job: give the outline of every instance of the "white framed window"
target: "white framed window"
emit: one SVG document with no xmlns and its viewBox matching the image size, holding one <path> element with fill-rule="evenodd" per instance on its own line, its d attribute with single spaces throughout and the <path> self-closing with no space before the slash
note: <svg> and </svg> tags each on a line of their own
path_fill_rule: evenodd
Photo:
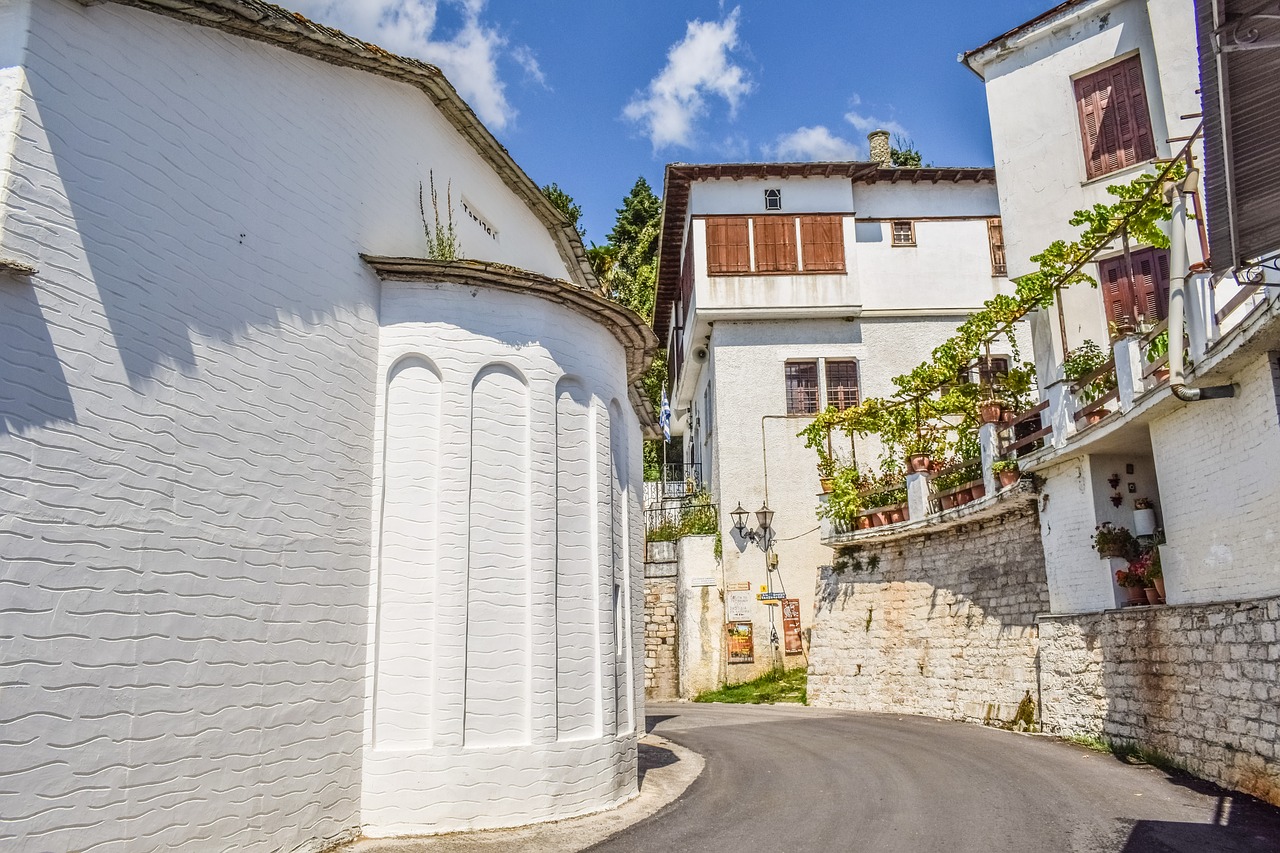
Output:
<svg viewBox="0 0 1280 853">
<path fill-rule="evenodd" d="M 912 246 L 916 245 L 916 239 L 914 222 L 910 220 L 897 220 L 892 222 L 892 246 Z"/>
<path fill-rule="evenodd" d="M 860 398 L 858 361 L 850 358 L 815 358 L 817 359 L 787 361 L 784 366 L 786 397 L 786 414 L 791 415 L 813 415 L 829 405 L 842 410 L 858 404 Z"/>
<path fill-rule="evenodd" d="M 765 211 L 782 211 L 781 192 L 781 188 L 770 188 L 764 190 Z"/>
</svg>

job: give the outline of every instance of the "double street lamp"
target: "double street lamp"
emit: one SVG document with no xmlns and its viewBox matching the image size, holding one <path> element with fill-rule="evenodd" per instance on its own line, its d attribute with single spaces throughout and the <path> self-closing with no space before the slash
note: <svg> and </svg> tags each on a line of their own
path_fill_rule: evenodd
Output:
<svg viewBox="0 0 1280 853">
<path fill-rule="evenodd" d="M 757 545 L 763 550 L 767 550 L 771 532 L 771 525 L 774 513 L 765 503 L 756 513 L 757 528 L 746 528 L 746 521 L 748 513 L 739 502 L 735 510 L 730 513 L 734 523 L 734 529 L 743 540 L 751 542 Z"/>
</svg>

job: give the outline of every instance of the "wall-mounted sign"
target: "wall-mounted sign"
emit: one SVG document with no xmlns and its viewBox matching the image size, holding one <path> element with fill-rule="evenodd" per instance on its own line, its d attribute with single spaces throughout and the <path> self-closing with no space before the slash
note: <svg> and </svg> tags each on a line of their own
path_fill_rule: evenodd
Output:
<svg viewBox="0 0 1280 853">
<path fill-rule="evenodd" d="M 753 663 L 754 659 L 753 646 L 753 624 L 748 621 L 737 621 L 728 623 L 727 627 L 728 645 L 728 663 Z"/>
<path fill-rule="evenodd" d="M 782 603 L 782 613 L 784 633 L 784 650 L 787 655 L 803 654 L 803 644 L 801 635 L 800 604 L 799 599 L 785 599 Z"/>
<path fill-rule="evenodd" d="M 761 601 L 780 601 L 786 599 L 786 594 L 782 592 L 762 592 L 757 595 L 757 599 Z"/>
<path fill-rule="evenodd" d="M 696 588 L 701 587 L 712 587 L 717 585 L 716 579 L 713 577 L 696 577 L 691 580 L 691 586 Z"/>
<path fill-rule="evenodd" d="M 750 591 L 751 587 L 750 582 L 735 582 L 728 584 L 727 589 L 731 591 Z"/>
<path fill-rule="evenodd" d="M 751 617 L 751 598 L 749 590 L 735 590 L 728 592 L 726 598 L 726 621 L 730 622 L 749 621 Z"/>
</svg>

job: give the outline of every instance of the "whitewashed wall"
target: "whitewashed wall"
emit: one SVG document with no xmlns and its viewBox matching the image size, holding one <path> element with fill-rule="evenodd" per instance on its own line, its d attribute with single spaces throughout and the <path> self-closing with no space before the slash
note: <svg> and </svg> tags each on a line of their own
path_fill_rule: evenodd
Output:
<svg viewBox="0 0 1280 853">
<path fill-rule="evenodd" d="M 1070 10 L 1059 20 L 1013 40 L 1008 48 L 974 59 L 985 80 L 1010 276 L 1018 277 L 1034 270 L 1029 258 L 1055 240 L 1077 238 L 1079 229 L 1068 224 L 1073 211 L 1116 200 L 1104 191 L 1107 184 L 1126 183 L 1149 166 L 1136 166 L 1089 181 L 1086 174 L 1073 78 L 1137 51 L 1141 58 L 1157 155 L 1166 158 L 1183 144 L 1165 142 L 1193 131 L 1199 118 L 1179 118 L 1200 112 L 1193 5 L 1179 0 L 1102 0 Z M 1069 348 L 1087 339 L 1105 343 L 1107 330 L 1099 292 L 1087 287 L 1074 287 L 1062 294 Z M 1046 346 L 1036 353 L 1047 373 L 1052 373 L 1049 355 L 1062 345 L 1055 311 L 1039 317 Z"/>
<path fill-rule="evenodd" d="M 377 372 L 379 283 L 357 253 L 422 254 L 417 188 L 433 169 L 439 190 L 470 201 L 499 227 L 497 240 L 460 218 L 463 252 L 563 277 L 566 269 L 543 227 L 415 88 L 120 5 L 14 0 L 0 6 L 0 195 L 4 203 L 0 251 L 40 267 L 32 279 L 0 277 L 0 600 L 3 759 L 0 764 L 0 849 L 17 851 L 308 850 L 343 838 L 359 829 Z M 442 737 L 411 712 L 387 722 L 402 738 Z M 404 392 L 415 400 L 431 395 L 429 378 L 406 363 Z M 475 540 L 475 560 L 510 531 Z M 492 385 L 506 401 L 508 376 L 498 371 Z M 475 714 L 476 738 L 496 737 Z M 494 309 L 486 316 L 491 331 L 505 326 Z M 532 567 L 506 569 L 521 579 Z"/>
<path fill-rule="evenodd" d="M 363 820 L 367 834 L 380 836 L 519 824 L 601 809 L 635 794 L 636 733 L 643 730 L 641 613 L 642 600 L 640 432 L 627 404 L 624 351 L 611 334 L 593 320 L 542 299 L 455 285 L 386 283 L 383 294 L 376 465 L 374 585 L 370 598 L 369 699 L 364 757 Z"/>
<path fill-rule="evenodd" d="M 719 421 L 713 440 L 722 529 L 724 569 L 727 582 L 750 581 L 753 592 L 766 582 L 764 555 L 757 546 L 739 542 L 731 531 L 729 513 L 739 502 L 754 515 L 765 497 L 766 454 L 769 505 L 776 513 L 773 521 L 781 580 L 789 595 L 800 599 L 803 624 L 808 629 L 813 615 L 819 566 L 831 564 L 832 551 L 820 542 L 816 512 L 820 490 L 815 455 L 796 434 L 812 420 L 804 416 L 786 416 L 784 364 L 790 359 L 858 358 L 862 393 L 867 397 L 892 394 L 892 377 L 918 364 L 964 318 L 943 316 L 934 318 L 886 319 L 851 322 L 836 320 L 796 320 L 783 323 L 720 322 L 715 325 L 712 338 L 716 369 L 716 405 Z M 781 637 L 781 624 L 777 608 L 754 605 L 757 666 L 727 665 L 729 682 L 743 681 L 769 666 L 769 614 L 771 609 Z M 859 442 L 859 465 L 877 467 L 877 447 Z"/>
<path fill-rule="evenodd" d="M 1261 356 L 1233 377 L 1239 388 L 1236 398 L 1190 403 L 1153 422 L 1150 428 L 1160 481 L 1161 506 L 1168 544 L 1160 547 L 1169 603 L 1199 603 L 1280 595 L 1280 575 L 1275 556 L 1280 543 L 1280 525 L 1275 512 L 1280 493 L 1280 369 Z"/>
</svg>

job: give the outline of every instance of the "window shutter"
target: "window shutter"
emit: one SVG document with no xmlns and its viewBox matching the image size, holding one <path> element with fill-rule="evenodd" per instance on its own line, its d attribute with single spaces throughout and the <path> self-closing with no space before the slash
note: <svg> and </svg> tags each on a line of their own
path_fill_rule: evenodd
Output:
<svg viewBox="0 0 1280 853">
<path fill-rule="evenodd" d="M 1103 260 L 1099 264 L 1101 284 L 1103 288 L 1106 314 L 1108 322 L 1118 323 L 1124 319 L 1136 320 L 1133 301 L 1133 287 L 1126 273 L 1124 256 Z"/>
<path fill-rule="evenodd" d="M 1111 172 L 1147 161 L 1155 156 L 1155 148 L 1140 59 L 1133 56 L 1093 73 L 1076 79 L 1074 86 L 1079 114 L 1087 177 L 1091 179 Z"/>
<path fill-rule="evenodd" d="M 1133 301 L 1137 312 L 1146 322 L 1151 323 L 1165 319 L 1167 314 L 1169 294 L 1169 278 L 1168 253 L 1164 250 L 1147 249 L 1132 254 L 1135 281 Z"/>
<path fill-rule="evenodd" d="M 750 259 L 748 237 L 748 220 L 744 217 L 711 217 L 706 219 L 706 234 L 708 274 L 718 275 L 750 272 Z"/>
<path fill-rule="evenodd" d="M 1007 276 L 1007 267 L 1002 225 L 1002 220 L 998 218 L 988 219 L 988 232 L 993 276 Z"/>
<path fill-rule="evenodd" d="M 802 216 L 800 220 L 801 241 L 803 250 L 804 268 L 805 272 L 845 272 L 845 261 L 843 239 L 842 216 Z"/>
<path fill-rule="evenodd" d="M 798 265 L 796 247 L 795 218 L 791 216 L 759 216 L 753 218 L 754 226 L 756 272 L 798 272 Z"/>
</svg>

